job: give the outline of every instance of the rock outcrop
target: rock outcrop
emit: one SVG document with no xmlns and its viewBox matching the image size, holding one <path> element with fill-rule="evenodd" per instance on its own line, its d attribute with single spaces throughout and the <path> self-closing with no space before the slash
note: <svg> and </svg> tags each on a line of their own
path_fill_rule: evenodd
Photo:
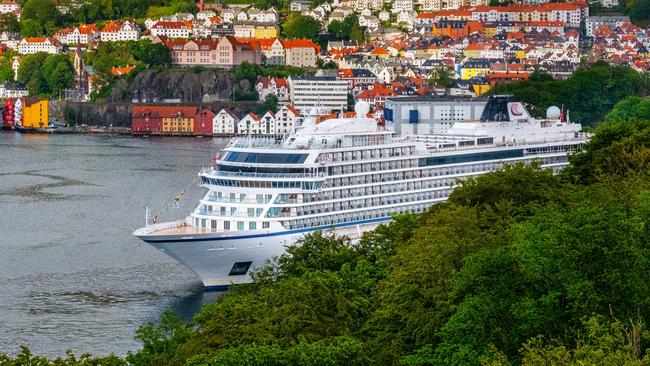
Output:
<svg viewBox="0 0 650 366">
<path fill-rule="evenodd" d="M 221 100 L 230 100 L 235 90 L 240 85 L 233 83 L 231 71 L 216 69 L 191 71 L 183 70 L 168 69 L 159 71 L 155 70 L 146 70 L 139 73 L 129 82 L 123 79 L 116 83 L 109 98 L 109 102 L 128 102 L 132 101 L 147 102 L 179 101 L 183 103 L 197 103 Z"/>
</svg>

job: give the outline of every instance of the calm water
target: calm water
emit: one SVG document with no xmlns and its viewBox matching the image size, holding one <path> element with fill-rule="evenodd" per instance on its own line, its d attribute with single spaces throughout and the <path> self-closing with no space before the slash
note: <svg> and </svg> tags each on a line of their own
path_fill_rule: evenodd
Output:
<svg viewBox="0 0 650 366">
<path fill-rule="evenodd" d="M 21 344 L 28 344 L 34 352 L 52 357 L 62 355 L 66 349 L 100 355 L 112 353 L 123 355 L 139 346 L 133 339 L 134 331 L 143 323 L 156 320 L 164 309 L 171 308 L 187 318 L 200 309 L 201 304 L 216 300 L 214 294 L 204 294 L 199 282 L 189 270 L 131 236 L 133 230 L 143 225 L 145 205 L 160 209 L 193 180 L 200 167 L 210 163 L 211 152 L 225 145 L 226 141 L 221 139 L 165 138 L 139 138 L 80 135 L 35 135 L 0 132 L 0 352 L 15 353 Z M 175 216 L 184 216 L 191 211 L 202 190 L 194 185 L 187 191 Z M 163 219 L 169 218 L 169 211 L 161 213 Z"/>
</svg>

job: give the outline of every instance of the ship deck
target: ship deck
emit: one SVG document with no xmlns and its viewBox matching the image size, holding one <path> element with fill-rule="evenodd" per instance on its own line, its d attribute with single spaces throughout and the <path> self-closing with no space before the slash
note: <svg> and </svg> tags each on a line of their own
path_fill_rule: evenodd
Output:
<svg viewBox="0 0 650 366">
<path fill-rule="evenodd" d="M 223 232 L 216 229 L 195 227 L 188 225 L 182 226 L 163 229 L 149 233 L 152 235 L 182 235 L 189 234 L 187 235 L 197 234 L 218 233 Z"/>
<path fill-rule="evenodd" d="M 210 228 L 194 227 L 196 226 L 189 225 L 183 221 L 178 221 L 161 223 L 157 224 L 152 224 L 134 231 L 134 235 L 139 236 L 158 236 L 181 235 L 213 234 L 222 233 L 225 231 Z"/>
</svg>

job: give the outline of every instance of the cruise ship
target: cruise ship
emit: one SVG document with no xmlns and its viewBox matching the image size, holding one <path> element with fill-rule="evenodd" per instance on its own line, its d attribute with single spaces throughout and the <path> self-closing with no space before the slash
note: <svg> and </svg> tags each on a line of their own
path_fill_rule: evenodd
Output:
<svg viewBox="0 0 650 366">
<path fill-rule="evenodd" d="M 281 139 L 248 136 L 233 139 L 220 153 L 211 167 L 201 169 L 197 183 L 207 191 L 191 214 L 183 220 L 160 223 L 150 223 L 135 231 L 134 235 L 185 265 L 200 277 L 207 290 L 224 290 L 230 285 L 251 282 L 250 273 L 271 258 L 281 255 L 303 235 L 319 230 L 330 231 L 355 238 L 383 223 L 389 222 L 394 214 L 425 211 L 434 204 L 446 200 L 461 179 L 495 170 L 508 164 L 538 160 L 542 166 L 557 172 L 569 163 L 566 155 L 587 142 L 589 135 L 581 131 L 581 125 L 565 121 L 559 107 L 550 107 L 544 120 L 532 118 L 521 103 L 508 95 L 488 99 L 480 120 L 455 123 L 445 134 L 401 136 L 390 129 L 381 129 L 373 118 L 367 118 L 368 105 L 362 101 L 355 106 L 356 118 L 333 118 L 317 123 L 315 115 L 308 116 L 296 132 Z"/>
</svg>

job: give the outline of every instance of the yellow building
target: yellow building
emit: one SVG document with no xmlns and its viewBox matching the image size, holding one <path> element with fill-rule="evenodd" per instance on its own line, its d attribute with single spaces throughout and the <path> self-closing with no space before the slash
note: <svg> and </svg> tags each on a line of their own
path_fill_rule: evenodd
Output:
<svg viewBox="0 0 650 366">
<path fill-rule="evenodd" d="M 481 76 L 485 76 L 490 70 L 490 62 L 487 60 L 470 60 L 461 65 L 460 71 L 460 76 L 462 80 L 468 80 L 474 77 Z"/>
<path fill-rule="evenodd" d="M 155 108 L 162 118 L 162 134 L 192 134 L 194 131 L 194 118 L 196 114 L 196 107 L 188 106 L 162 106 Z"/>
<path fill-rule="evenodd" d="M 498 32 L 497 23 L 492 23 L 490 24 L 485 26 L 484 29 L 484 36 L 487 38 L 492 38 L 498 34 Z"/>
<path fill-rule="evenodd" d="M 254 37 L 257 39 L 274 39 L 278 37 L 278 31 L 276 26 L 269 25 L 267 26 L 256 26 L 254 32 Z"/>
<path fill-rule="evenodd" d="M 169 133 L 193 133 L 194 127 L 194 118 L 180 117 L 167 117 L 163 118 L 162 131 Z"/>
<path fill-rule="evenodd" d="M 27 128 L 32 128 L 36 129 L 41 128 L 47 128 L 49 123 L 48 113 L 48 100 L 24 99 L 24 103 L 22 111 L 22 127 Z"/>
<path fill-rule="evenodd" d="M 472 81 L 472 87 L 474 92 L 477 97 L 482 95 L 490 90 L 490 86 L 488 82 L 483 78 L 477 78 L 473 80 Z"/>
</svg>

